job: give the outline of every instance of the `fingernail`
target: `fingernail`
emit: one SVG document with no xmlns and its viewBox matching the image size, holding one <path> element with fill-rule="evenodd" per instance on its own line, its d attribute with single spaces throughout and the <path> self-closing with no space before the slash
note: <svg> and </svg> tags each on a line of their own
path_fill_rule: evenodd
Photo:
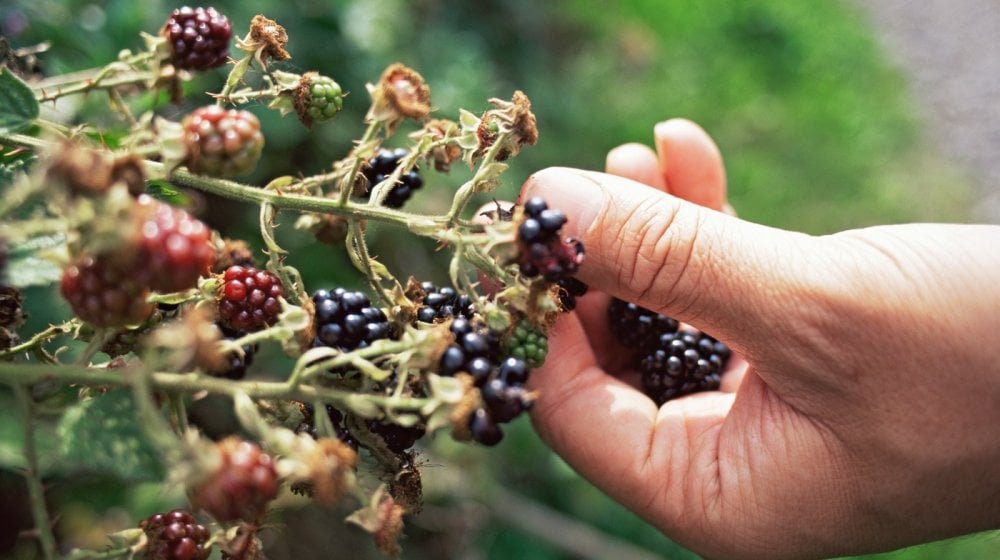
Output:
<svg viewBox="0 0 1000 560">
<path fill-rule="evenodd" d="M 605 191 L 599 181 L 586 172 L 569 168 L 548 168 L 535 174 L 530 178 L 526 190 L 526 198 L 538 196 L 544 199 L 550 208 L 560 210 L 566 214 L 568 220 L 562 231 L 566 236 L 581 236 L 595 220 L 604 203 Z"/>
</svg>

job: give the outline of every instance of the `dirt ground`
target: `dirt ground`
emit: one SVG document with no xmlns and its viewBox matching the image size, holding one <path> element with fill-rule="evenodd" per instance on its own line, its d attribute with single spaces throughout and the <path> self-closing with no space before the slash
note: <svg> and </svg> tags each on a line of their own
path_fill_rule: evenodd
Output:
<svg viewBox="0 0 1000 560">
<path fill-rule="evenodd" d="M 920 2 L 905 0 L 856 0 L 863 12 L 868 14 L 892 56 L 908 75 L 914 96 L 921 106 L 932 135 L 938 140 L 943 153 L 969 174 L 975 183 L 978 194 L 973 212 L 973 219 L 991 223 L 1000 223 L 1000 2 L 996 0 L 924 0 Z"/>
</svg>

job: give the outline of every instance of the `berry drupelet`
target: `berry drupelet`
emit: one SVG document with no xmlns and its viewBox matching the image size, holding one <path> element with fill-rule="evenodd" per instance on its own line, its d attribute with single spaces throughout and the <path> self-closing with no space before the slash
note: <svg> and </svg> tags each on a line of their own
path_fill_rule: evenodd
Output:
<svg viewBox="0 0 1000 560">
<path fill-rule="evenodd" d="M 393 150 L 381 149 L 377 155 L 369 161 L 369 166 L 363 171 L 368 183 L 364 198 L 369 198 L 374 187 L 392 174 L 401 161 L 407 154 L 406 149 L 397 149 Z M 386 206 L 392 208 L 401 208 L 414 192 L 422 187 L 423 181 L 415 167 L 414 169 L 402 175 L 396 185 L 390 185 L 391 190 L 384 200 Z"/>
<path fill-rule="evenodd" d="M 480 321 L 457 317 L 451 322 L 450 331 L 454 336 L 455 342 L 448 347 L 441 356 L 439 368 L 439 374 L 450 376 L 462 372 L 466 372 L 472 376 L 477 386 L 482 386 L 494 369 L 494 365 L 503 353 L 501 342 L 498 336 L 492 332 Z"/>
<path fill-rule="evenodd" d="M 234 331 L 242 331 L 251 332 L 260 330 L 276 322 L 281 309 L 280 297 L 284 294 L 283 286 L 278 278 L 266 270 L 258 270 L 252 267 L 243 267 L 234 265 L 228 268 L 223 275 L 223 283 L 219 305 L 220 322 L 224 328 Z"/>
<path fill-rule="evenodd" d="M 184 162 L 193 173 L 224 177 L 248 174 L 254 169 L 261 155 L 264 144 L 264 138 L 260 130 L 260 123 L 256 116 L 245 110 L 227 109 L 214 105 L 210 105 L 195 110 L 182 119 L 183 141 L 188 152 Z"/>
<path fill-rule="evenodd" d="M 679 323 L 673 319 L 636 305 L 613 297 L 608 307 L 608 315 L 610 330 L 624 346 L 634 349 L 642 349 L 656 341 L 661 334 L 677 332 Z"/>
<path fill-rule="evenodd" d="M 525 320 L 516 325 L 510 333 L 506 342 L 506 346 L 511 356 L 523 360 L 532 368 L 541 366 L 544 362 L 548 351 L 547 338 L 543 333 L 536 330 Z"/>
<path fill-rule="evenodd" d="M 524 204 L 525 219 L 518 227 L 517 237 L 519 249 L 517 261 L 521 271 L 526 276 L 531 277 L 542 276 L 546 281 L 555 283 L 568 278 L 576 273 L 584 257 L 584 248 L 580 241 L 572 238 L 562 239 L 558 233 L 567 220 L 564 213 L 558 210 L 550 209 L 541 197 L 533 197 Z"/>
<path fill-rule="evenodd" d="M 188 512 L 180 509 L 176 509 L 167 513 L 157 513 L 140 522 L 139 526 L 145 534 L 148 540 L 145 557 L 151 560 L 206 560 L 210 554 L 212 547 L 206 547 L 205 543 L 209 540 L 210 534 L 206 527 L 197 523 L 196 519 Z"/>
<path fill-rule="evenodd" d="M 556 284 L 559 290 L 558 297 L 562 309 L 567 312 L 572 311 L 576 308 L 576 299 L 586 294 L 589 288 L 588 285 L 573 277 L 569 277 L 558 280 Z"/>
<path fill-rule="evenodd" d="M 162 33 L 167 39 L 171 52 L 171 63 L 178 68 L 190 70 L 203 70 L 221 66 L 227 62 L 229 51 L 229 43 L 232 37 L 232 29 L 229 19 L 212 8 L 199 8 L 183 7 L 173 11 L 164 26 Z"/>
<path fill-rule="evenodd" d="M 314 346 L 327 346 L 346 351 L 366 347 L 376 340 L 388 338 L 392 335 L 392 328 L 384 312 L 379 308 L 372 306 L 369 297 L 361 292 L 348 291 L 342 288 L 337 288 L 332 291 L 320 290 L 314 294 L 316 336 L 314 342 Z"/>
</svg>

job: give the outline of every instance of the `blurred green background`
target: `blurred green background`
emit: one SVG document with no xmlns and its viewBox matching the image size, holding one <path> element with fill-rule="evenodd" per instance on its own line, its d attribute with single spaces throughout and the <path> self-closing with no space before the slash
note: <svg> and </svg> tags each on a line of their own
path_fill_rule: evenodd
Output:
<svg viewBox="0 0 1000 560">
<path fill-rule="evenodd" d="M 265 158 L 249 181 L 260 184 L 277 175 L 319 173 L 345 154 L 360 133 L 368 99 L 364 87 L 388 64 L 399 60 L 424 73 L 439 117 L 456 118 L 459 107 L 481 112 L 488 97 L 508 97 L 522 88 L 532 100 L 541 132 L 539 144 L 524 151 L 514 162 L 497 197 L 510 199 L 531 171 L 557 164 L 601 170 L 607 150 L 627 141 L 651 142 L 653 123 L 678 115 L 698 121 L 717 141 L 725 157 L 733 206 L 748 220 L 818 234 L 881 222 L 965 220 L 972 190 L 928 143 L 902 77 L 889 63 L 855 4 L 831 0 L 712 2 L 622 1 L 613 8 L 598 0 L 488 0 L 224 1 L 213 4 L 229 16 L 240 36 L 253 14 L 263 13 L 287 27 L 293 59 L 276 67 L 295 72 L 315 70 L 333 77 L 350 93 L 342 115 L 307 132 L 294 118 L 282 118 L 260 106 L 250 107 L 262 120 L 267 139 Z M 428 499 L 424 512 L 410 520 L 403 558 L 592 558 L 695 557 L 602 495 L 540 444 L 523 417 L 497 449 L 479 449 L 453 443 L 444 433 L 435 438 L 423 460 Z M 16 47 L 51 42 L 43 61 L 48 75 L 110 62 L 122 48 L 141 48 L 140 29 L 154 34 L 177 3 L 160 1 L 2 0 L 0 30 Z M 98 477 L 52 484 L 53 508 L 63 514 L 60 529 L 72 543 L 98 545 L 104 532 L 124 527 L 178 497 L 155 486 L 126 487 Z M 341 524 L 343 513 L 291 508 L 266 535 L 271 558 L 377 558 L 366 538 Z M 362 286 L 343 254 L 285 227 L 281 239 L 311 289 L 336 285 Z M 444 269 L 434 247 L 388 231 L 373 231 L 374 251 L 400 275 L 443 280 Z M 1000 537 L 989 533 L 869 557 L 896 560 L 1000 557 Z M 201 217 L 231 236 L 257 241 L 255 209 L 204 198 L 198 207 Z M 447 176 L 424 170 L 426 186 L 407 207 L 440 212 L 469 171 L 459 168 Z M 29 290 L 31 320 L 24 333 L 69 314 L 50 290 Z M 219 69 L 190 83 L 186 105 L 162 107 L 159 113 L 174 118 L 208 99 L 199 93 L 218 90 L 226 72 Z M 58 115 L 92 115 L 102 109 L 103 98 L 96 96 L 80 105 L 64 104 L 51 109 Z M 0 487 L 16 495 L 16 477 L 0 471 Z M 3 442 L 17 442 L 8 425 Z M 257 369 L 277 362 L 264 357 Z"/>
</svg>

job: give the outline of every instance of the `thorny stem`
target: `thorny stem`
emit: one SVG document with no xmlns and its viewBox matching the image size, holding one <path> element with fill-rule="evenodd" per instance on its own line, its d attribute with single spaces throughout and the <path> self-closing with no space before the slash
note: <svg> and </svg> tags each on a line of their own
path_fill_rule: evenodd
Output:
<svg viewBox="0 0 1000 560">
<path fill-rule="evenodd" d="M 33 404 L 27 388 L 20 384 L 12 384 L 13 389 L 17 397 L 21 419 L 24 431 L 24 444 L 23 448 L 26 466 L 24 475 L 27 481 L 33 516 L 43 555 L 48 560 L 57 558 L 56 542 L 51 527 L 45 501 L 44 488 L 40 477 L 37 454 L 35 446 Z"/>
<path fill-rule="evenodd" d="M 380 130 L 382 125 L 381 121 L 372 120 L 368 125 L 363 135 L 352 154 L 353 160 L 350 171 L 341 184 L 339 200 L 341 207 L 347 204 L 352 191 L 359 171 L 364 161 L 363 152 L 367 145 L 372 142 Z"/>
<path fill-rule="evenodd" d="M 112 62 L 105 66 L 49 77 L 31 85 L 32 89 L 39 90 L 57 88 L 82 83 L 89 83 L 100 80 L 117 70 L 125 68 L 133 68 L 141 63 L 151 60 L 156 56 L 154 51 L 141 51 L 123 59 Z"/>
<path fill-rule="evenodd" d="M 352 219 L 349 223 L 349 228 L 347 241 L 348 245 L 348 253 L 352 262 L 365 276 L 375 296 L 383 307 L 392 303 L 392 296 L 387 294 L 381 282 L 382 276 L 374 270 L 371 258 L 364 238 L 364 234 L 360 220 Z"/>
<path fill-rule="evenodd" d="M 513 131 L 507 131 L 499 134 L 494 143 L 487 151 L 480 162 L 476 172 L 472 178 L 461 186 L 454 196 L 452 206 L 446 216 L 448 227 L 453 226 L 460 215 L 477 190 L 486 179 L 485 176 L 486 172 L 494 162 L 501 148 L 505 146 L 509 137 L 513 134 Z"/>
<path fill-rule="evenodd" d="M 38 348 L 58 336 L 64 334 L 71 332 L 80 323 L 75 319 L 71 319 L 59 325 L 53 325 L 35 335 L 30 339 L 20 344 L 5 350 L 0 351 L 0 359 L 11 357 Z"/>
<path fill-rule="evenodd" d="M 305 401 L 319 400 L 351 409 L 352 403 L 360 397 L 356 392 L 301 383 L 291 388 L 287 382 L 237 381 L 213 377 L 197 373 L 156 372 L 148 375 L 148 384 L 151 389 L 167 393 L 192 393 L 203 391 L 210 393 L 231 396 L 242 392 L 255 399 L 275 399 Z M 9 383 L 34 383 L 47 380 L 56 380 L 68 384 L 83 384 L 89 386 L 127 386 L 136 384 L 127 376 L 136 372 L 125 369 L 110 370 L 68 365 L 55 368 L 46 365 L 19 363 L 0 363 L 0 378 Z M 419 398 L 413 397 L 399 398 L 381 395 L 363 395 L 364 400 L 379 407 L 412 410 L 419 410 L 433 402 L 433 398 Z M 337 358 L 343 361 L 332 360 L 324 365 L 328 368 L 349 363 L 353 357 L 345 354 Z"/>
<path fill-rule="evenodd" d="M 52 101 L 70 95 L 98 90 L 113 90 L 122 86 L 146 83 L 156 77 L 155 73 L 149 71 L 126 74 L 114 79 L 104 80 L 104 76 L 98 76 L 94 78 L 74 83 L 65 87 L 60 87 L 53 91 L 47 91 L 43 88 L 39 88 L 35 98 L 40 102 Z"/>
</svg>

